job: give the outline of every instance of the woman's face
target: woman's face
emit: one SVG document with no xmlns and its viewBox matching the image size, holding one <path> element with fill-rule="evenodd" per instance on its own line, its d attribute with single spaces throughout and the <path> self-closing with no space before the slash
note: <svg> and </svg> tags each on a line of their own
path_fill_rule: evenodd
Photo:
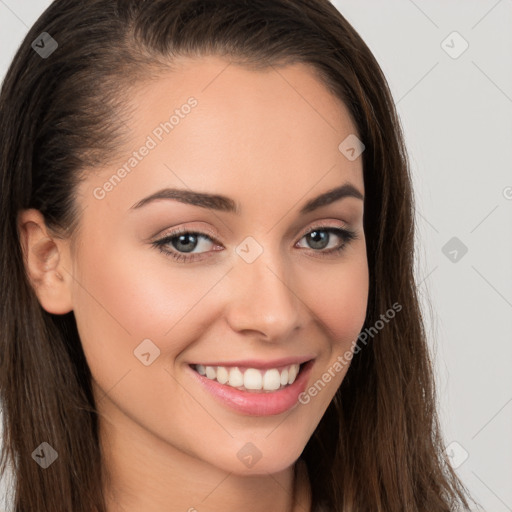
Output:
<svg viewBox="0 0 512 512">
<path fill-rule="evenodd" d="M 363 199 L 349 195 L 320 201 L 301 211 L 312 199 L 347 184 L 364 196 L 362 158 L 347 158 L 338 145 L 357 132 L 345 108 L 314 76 L 310 68 L 301 64 L 261 71 L 248 70 L 216 57 L 182 60 L 179 68 L 141 88 L 131 99 L 135 110 L 128 126 L 132 139 L 122 160 L 88 177 L 80 186 L 79 203 L 83 210 L 78 249 L 70 254 L 70 297 L 84 351 L 93 377 L 94 391 L 104 426 L 162 454 L 184 454 L 236 474 L 274 473 L 288 467 L 299 457 L 348 370 L 346 355 L 364 324 L 368 292 L 368 273 L 363 221 Z M 245 378 L 245 366 L 252 368 L 243 384 L 257 387 L 263 379 L 270 388 L 290 379 L 290 364 L 314 360 L 297 377 L 296 384 L 278 391 L 235 390 Z M 200 375 L 191 365 L 215 366 L 225 363 L 214 373 L 224 385 Z M 163 189 L 177 189 L 189 199 L 181 201 L 170 192 L 152 200 L 142 201 Z M 354 231 L 356 238 L 348 241 L 338 229 Z"/>
</svg>

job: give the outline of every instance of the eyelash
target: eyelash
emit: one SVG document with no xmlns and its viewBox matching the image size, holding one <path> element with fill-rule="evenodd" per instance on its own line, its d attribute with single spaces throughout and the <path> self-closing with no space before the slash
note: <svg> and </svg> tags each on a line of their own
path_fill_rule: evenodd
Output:
<svg viewBox="0 0 512 512">
<path fill-rule="evenodd" d="M 172 232 L 161 239 L 154 241 L 152 245 L 156 247 L 161 252 L 170 256 L 177 261 L 186 263 L 190 263 L 202 258 L 203 253 L 195 254 L 191 256 L 180 253 L 175 250 L 169 250 L 165 248 L 173 239 L 184 234 L 199 236 L 205 237 L 213 242 L 217 242 L 213 237 L 204 233 L 198 232 L 182 228 Z M 332 248 L 328 250 L 318 250 L 310 249 L 314 252 L 319 252 L 326 257 L 334 253 L 337 254 L 344 250 L 349 243 L 358 238 L 357 232 L 348 229 L 344 229 L 331 226 L 326 226 L 318 225 L 308 231 L 301 236 L 301 239 L 310 234 L 316 231 L 321 231 L 335 234 L 343 240 L 342 244 L 338 247 Z"/>
</svg>

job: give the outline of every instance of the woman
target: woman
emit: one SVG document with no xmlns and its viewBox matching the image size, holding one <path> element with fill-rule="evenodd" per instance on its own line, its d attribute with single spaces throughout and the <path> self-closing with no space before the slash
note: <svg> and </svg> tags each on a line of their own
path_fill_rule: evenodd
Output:
<svg viewBox="0 0 512 512">
<path fill-rule="evenodd" d="M 1 385 L 4 420 L 4 461 L 17 459 L 14 511 L 176 511 L 180 510 L 434 511 L 468 510 L 467 492 L 448 462 L 438 424 L 432 372 L 413 275 L 413 200 L 408 165 L 399 122 L 385 78 L 366 44 L 327 0 L 154 0 L 88 0 L 55 0 L 32 27 L 8 71 L 1 95 L 2 250 Z"/>
</svg>

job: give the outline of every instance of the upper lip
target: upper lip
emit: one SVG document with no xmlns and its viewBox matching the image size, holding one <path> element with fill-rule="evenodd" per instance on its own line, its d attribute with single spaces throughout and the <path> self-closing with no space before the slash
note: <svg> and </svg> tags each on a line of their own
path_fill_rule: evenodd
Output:
<svg viewBox="0 0 512 512">
<path fill-rule="evenodd" d="M 274 360 L 272 361 L 267 361 L 251 359 L 232 361 L 203 362 L 193 363 L 190 364 L 200 364 L 204 366 L 213 366 L 236 367 L 246 367 L 260 369 L 264 369 L 277 368 L 294 364 L 301 364 L 314 359 L 314 356 L 306 356 L 302 357 L 298 356 L 293 356 Z"/>
</svg>

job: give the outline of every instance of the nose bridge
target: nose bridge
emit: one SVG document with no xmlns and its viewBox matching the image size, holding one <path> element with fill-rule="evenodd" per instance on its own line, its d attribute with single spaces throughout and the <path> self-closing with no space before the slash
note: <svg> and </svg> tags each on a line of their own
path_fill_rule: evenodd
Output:
<svg viewBox="0 0 512 512">
<path fill-rule="evenodd" d="M 292 278 L 290 269 L 283 260 L 278 247 L 272 249 L 262 246 L 253 240 L 247 239 L 236 248 L 238 255 L 235 259 L 235 267 L 231 273 L 232 284 L 234 291 L 228 314 L 228 321 L 234 330 L 255 330 L 260 332 L 270 339 L 277 339 L 285 337 L 298 325 L 300 302 L 291 284 Z"/>
</svg>

